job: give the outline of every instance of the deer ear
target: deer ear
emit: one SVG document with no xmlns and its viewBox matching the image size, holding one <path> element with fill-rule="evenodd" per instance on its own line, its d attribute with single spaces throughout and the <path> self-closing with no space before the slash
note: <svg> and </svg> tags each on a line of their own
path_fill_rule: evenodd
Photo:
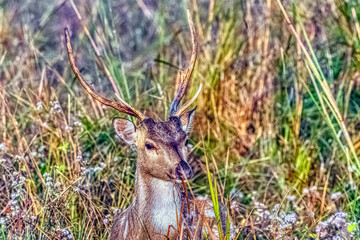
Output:
<svg viewBox="0 0 360 240">
<path fill-rule="evenodd" d="M 130 121 L 126 119 L 122 118 L 115 118 L 113 121 L 113 125 L 115 129 L 116 134 L 124 141 L 128 144 L 131 145 L 136 143 L 136 137 L 137 133 L 136 132 L 136 128 L 134 124 Z"/>
<path fill-rule="evenodd" d="M 180 120 L 182 124 L 182 129 L 187 133 L 189 133 L 194 115 L 195 111 L 197 107 L 195 107 L 195 108 L 187 112 L 186 112 L 180 116 Z"/>
</svg>

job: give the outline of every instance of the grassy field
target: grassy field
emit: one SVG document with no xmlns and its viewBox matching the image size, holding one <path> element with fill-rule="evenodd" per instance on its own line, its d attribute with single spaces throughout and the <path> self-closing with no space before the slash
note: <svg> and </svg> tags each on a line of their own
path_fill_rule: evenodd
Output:
<svg viewBox="0 0 360 240">
<path fill-rule="evenodd" d="M 219 200 L 227 203 L 232 222 L 237 226 L 238 239 L 360 239 L 360 6 L 358 0 L 297 0 L 196 1 L 112 0 L 75 1 L 71 0 L 11 1 L 3 0 L 0 6 L 0 239 L 108 239 L 113 215 L 125 208 L 132 202 L 137 151 L 127 146 L 116 137 L 111 122 L 114 117 L 125 115 L 103 106 L 89 97 L 74 77 L 67 58 L 63 30 L 68 26 L 77 63 L 83 75 L 99 92 L 114 99 L 116 90 L 128 102 L 155 119 L 167 119 L 174 89 L 177 70 L 186 68 L 191 51 L 191 42 L 185 9 L 190 9 L 199 38 L 199 54 L 188 96 L 193 95 L 201 82 L 204 87 L 196 102 L 197 108 L 190 141 L 193 147 L 193 159 L 199 163 L 198 175 L 190 184 L 196 194 L 210 196 L 209 174 L 216 183 Z"/>
</svg>

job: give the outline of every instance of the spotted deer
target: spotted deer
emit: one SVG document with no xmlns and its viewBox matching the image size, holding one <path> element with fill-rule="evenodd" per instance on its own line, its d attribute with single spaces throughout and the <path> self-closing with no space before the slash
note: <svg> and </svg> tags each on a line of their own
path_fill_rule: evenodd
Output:
<svg viewBox="0 0 360 240">
<path fill-rule="evenodd" d="M 201 88 L 201 84 L 195 95 L 181 107 L 178 107 L 187 90 L 197 57 L 197 36 L 189 12 L 188 16 L 192 42 L 192 53 L 189 66 L 185 71 L 179 71 L 178 76 L 179 83 L 177 93 L 170 107 L 170 118 L 166 121 L 157 121 L 147 117 L 120 98 L 118 103 L 110 100 L 97 93 L 90 84 L 85 81 L 76 66 L 70 42 L 69 32 L 65 28 L 66 45 L 70 64 L 75 75 L 85 90 L 96 100 L 121 112 L 140 119 L 137 127 L 133 122 L 123 118 L 114 118 L 113 123 L 116 133 L 126 144 L 136 145 L 138 153 L 135 182 L 135 191 L 132 204 L 120 214 L 115 217 L 110 236 L 110 240 L 133 239 L 176 239 L 181 235 L 187 237 L 184 239 L 199 239 L 204 236 L 203 229 L 211 229 L 212 231 L 207 230 L 207 235 L 215 239 L 218 238 L 216 234 L 218 224 L 214 222 L 215 216 L 211 201 L 201 197 L 194 197 L 188 192 L 184 182 L 193 177 L 193 171 L 188 162 L 189 149 L 187 145 L 189 132 L 195 109 L 187 110 L 199 95 Z M 223 216 L 221 223 L 222 230 L 226 229 Z"/>
</svg>

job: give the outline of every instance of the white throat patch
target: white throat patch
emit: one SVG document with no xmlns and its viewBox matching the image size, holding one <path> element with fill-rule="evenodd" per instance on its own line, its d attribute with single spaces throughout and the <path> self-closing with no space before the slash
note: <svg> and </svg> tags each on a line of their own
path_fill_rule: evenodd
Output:
<svg viewBox="0 0 360 240">
<path fill-rule="evenodd" d="M 158 179 L 152 179 L 152 185 L 155 189 L 152 190 L 156 193 L 156 200 L 152 209 L 152 216 L 151 216 L 155 229 L 160 233 L 166 235 L 170 224 L 176 228 L 177 224 L 177 214 L 180 214 L 180 206 L 181 208 L 180 198 L 178 193 L 174 186 L 172 182 L 165 181 Z"/>
</svg>

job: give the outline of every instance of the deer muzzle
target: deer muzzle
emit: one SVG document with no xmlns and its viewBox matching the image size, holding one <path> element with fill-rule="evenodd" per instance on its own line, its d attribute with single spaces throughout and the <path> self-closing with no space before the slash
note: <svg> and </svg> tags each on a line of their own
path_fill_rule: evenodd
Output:
<svg viewBox="0 0 360 240">
<path fill-rule="evenodd" d="M 181 160 L 175 170 L 175 174 L 177 179 L 183 180 L 187 180 L 192 178 L 193 176 L 193 172 L 189 164 L 183 160 Z"/>
</svg>

